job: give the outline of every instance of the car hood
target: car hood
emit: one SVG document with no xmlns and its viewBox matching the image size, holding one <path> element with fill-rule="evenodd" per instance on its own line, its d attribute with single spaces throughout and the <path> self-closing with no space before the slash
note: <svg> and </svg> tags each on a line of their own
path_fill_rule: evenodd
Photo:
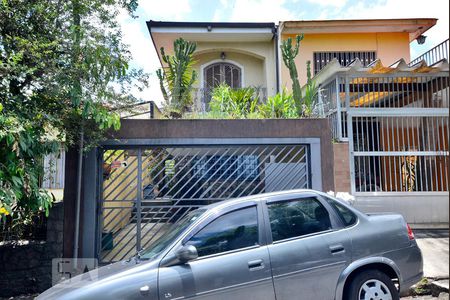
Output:
<svg viewBox="0 0 450 300">
<path fill-rule="evenodd" d="M 140 272 L 156 270 L 158 266 L 157 261 L 137 261 L 134 259 L 117 262 L 91 271 L 61 282 L 55 285 L 41 294 L 36 299 L 82 299 L 82 295 L 81 290 L 86 291 L 102 285 L 105 285 L 118 279 L 132 276 Z"/>
</svg>

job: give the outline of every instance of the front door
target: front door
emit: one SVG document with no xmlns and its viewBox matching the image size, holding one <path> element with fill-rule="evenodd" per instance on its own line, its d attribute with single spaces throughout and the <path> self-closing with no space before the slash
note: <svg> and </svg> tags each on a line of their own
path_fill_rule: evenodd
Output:
<svg viewBox="0 0 450 300">
<path fill-rule="evenodd" d="M 275 290 L 277 300 L 306 300 L 315 299 L 330 300 L 334 299 L 337 282 L 340 275 L 350 261 L 351 244 L 345 232 L 336 228 L 339 226 L 337 220 L 333 218 L 334 214 L 328 207 L 326 203 L 322 203 L 313 195 L 300 198 L 268 203 L 267 207 L 273 243 L 269 246 Z"/>
<path fill-rule="evenodd" d="M 160 299 L 214 299 L 231 300 L 235 299 L 275 300 L 268 249 L 261 241 L 258 209 L 256 205 L 231 211 L 218 217 L 200 230 L 183 245 L 195 245 L 200 257 L 186 264 L 160 268 L 159 275 L 159 289 Z"/>
</svg>

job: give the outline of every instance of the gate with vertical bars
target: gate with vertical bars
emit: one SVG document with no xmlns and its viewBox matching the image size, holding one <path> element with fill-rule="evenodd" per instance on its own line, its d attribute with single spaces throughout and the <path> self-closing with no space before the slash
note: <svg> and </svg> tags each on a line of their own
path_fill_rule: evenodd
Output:
<svg viewBox="0 0 450 300">
<path fill-rule="evenodd" d="M 99 226 L 101 233 L 97 247 L 99 251 L 98 256 L 101 263 L 108 263 L 128 258 L 149 245 L 159 237 L 175 222 L 191 211 L 205 205 L 232 198 L 267 192 L 311 187 L 310 145 L 304 144 L 256 144 L 200 145 L 194 143 L 182 145 L 163 144 L 159 145 L 102 149 L 103 171 L 100 196 Z"/>
</svg>

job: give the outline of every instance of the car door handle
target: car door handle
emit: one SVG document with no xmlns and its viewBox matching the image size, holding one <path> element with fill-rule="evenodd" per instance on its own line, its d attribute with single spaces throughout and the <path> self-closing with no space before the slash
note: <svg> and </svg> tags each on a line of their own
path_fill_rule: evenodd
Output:
<svg viewBox="0 0 450 300">
<path fill-rule="evenodd" d="M 332 254 L 336 254 L 345 252 L 345 249 L 343 245 L 339 244 L 335 245 L 333 245 L 329 247 L 330 251 Z"/>
<path fill-rule="evenodd" d="M 252 271 L 259 270 L 264 268 L 264 263 L 262 259 L 258 259 L 258 260 L 249 261 L 248 263 L 248 267 L 250 271 Z"/>
<path fill-rule="evenodd" d="M 140 288 L 140 291 L 141 295 L 148 295 L 150 290 L 149 286 L 147 285 L 143 286 Z"/>
</svg>

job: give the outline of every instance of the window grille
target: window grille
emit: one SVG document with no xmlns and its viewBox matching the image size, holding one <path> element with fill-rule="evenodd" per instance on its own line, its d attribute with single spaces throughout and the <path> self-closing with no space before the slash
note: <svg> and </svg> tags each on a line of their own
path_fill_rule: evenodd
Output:
<svg viewBox="0 0 450 300">
<path fill-rule="evenodd" d="M 366 66 L 376 60 L 376 51 L 355 51 L 353 52 L 314 52 L 313 56 L 314 66 L 314 74 L 316 74 L 321 70 L 331 61 L 336 58 L 341 65 L 345 66 L 352 62 L 354 59 L 359 58 L 363 65 Z"/>
</svg>

